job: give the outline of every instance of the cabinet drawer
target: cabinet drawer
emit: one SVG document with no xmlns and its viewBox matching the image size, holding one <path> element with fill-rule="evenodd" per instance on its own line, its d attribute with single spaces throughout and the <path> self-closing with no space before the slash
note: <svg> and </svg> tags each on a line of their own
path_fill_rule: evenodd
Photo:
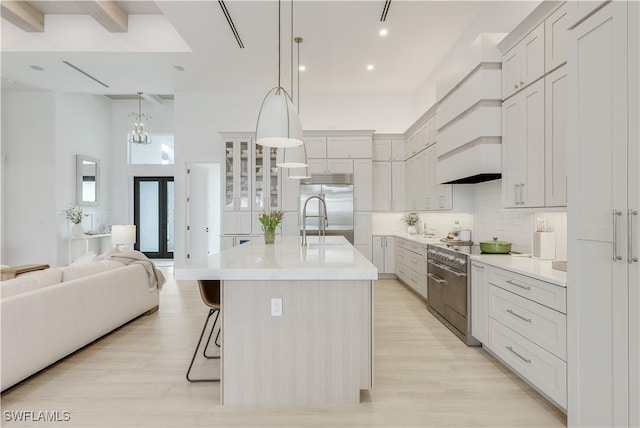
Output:
<svg viewBox="0 0 640 428">
<path fill-rule="evenodd" d="M 420 255 L 422 256 L 426 256 L 427 252 L 426 246 L 423 245 L 418 243 L 402 239 L 398 239 L 398 246 Z"/>
<path fill-rule="evenodd" d="M 488 282 L 494 285 L 507 290 L 560 312 L 566 315 L 566 289 L 562 287 L 539 280 L 530 277 L 494 267 L 490 267 L 488 271 Z"/>
<path fill-rule="evenodd" d="M 565 361 L 566 361 L 566 315 L 558 312 L 502 289 L 492 285 L 489 289 L 489 315 L 506 326 Z"/>
<path fill-rule="evenodd" d="M 564 409 L 566 409 L 566 363 L 557 357 L 529 341 L 494 319 L 490 318 L 489 323 L 489 349 L 505 363 L 521 376 Z"/>
<path fill-rule="evenodd" d="M 407 265 L 401 263 L 396 265 L 396 275 L 405 283 L 426 299 L 427 299 L 427 280 L 426 276 L 421 275 L 411 270 Z"/>
</svg>

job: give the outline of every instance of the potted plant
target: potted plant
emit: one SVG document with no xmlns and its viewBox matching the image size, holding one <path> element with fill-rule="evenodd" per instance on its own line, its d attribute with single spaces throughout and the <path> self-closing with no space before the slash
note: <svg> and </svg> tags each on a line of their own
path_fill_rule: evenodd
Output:
<svg viewBox="0 0 640 428">
<path fill-rule="evenodd" d="M 83 209 L 77 205 L 71 204 L 71 206 L 65 211 L 67 220 L 71 221 L 74 225 L 71 230 L 73 236 L 78 237 L 83 236 L 84 232 L 81 222 L 82 222 L 82 218 L 88 216 L 88 214 L 83 214 Z"/>
<path fill-rule="evenodd" d="M 403 216 L 402 220 L 407 224 L 408 228 L 408 233 L 411 234 L 416 234 L 417 232 L 417 225 L 419 221 L 419 216 L 415 213 L 407 213 Z"/>
<path fill-rule="evenodd" d="M 265 211 L 260 214 L 258 218 L 263 227 L 264 231 L 265 240 L 265 244 L 273 244 L 275 241 L 275 235 L 276 229 L 283 219 L 283 215 L 282 211 L 273 210 L 269 212 Z"/>
</svg>

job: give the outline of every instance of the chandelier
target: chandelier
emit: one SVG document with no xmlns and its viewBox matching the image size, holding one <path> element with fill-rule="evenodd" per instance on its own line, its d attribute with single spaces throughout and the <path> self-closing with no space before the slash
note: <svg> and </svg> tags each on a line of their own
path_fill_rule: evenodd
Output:
<svg viewBox="0 0 640 428">
<path fill-rule="evenodd" d="M 142 92 L 137 92 L 139 104 L 139 108 L 137 113 L 132 113 L 128 116 L 134 118 L 133 128 L 128 134 L 128 142 L 132 144 L 142 144 L 146 145 L 152 143 L 152 141 L 148 134 L 148 131 L 145 130 L 145 126 L 144 122 L 152 118 L 145 114 L 143 114 L 141 110 Z"/>
</svg>

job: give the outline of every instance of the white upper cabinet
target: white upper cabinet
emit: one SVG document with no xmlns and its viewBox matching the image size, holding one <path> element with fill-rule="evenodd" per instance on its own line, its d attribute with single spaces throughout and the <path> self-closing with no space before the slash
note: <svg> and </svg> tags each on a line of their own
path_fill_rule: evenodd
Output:
<svg viewBox="0 0 640 428">
<path fill-rule="evenodd" d="M 406 161 L 406 149 L 405 151 L 406 145 L 405 140 L 401 139 L 397 140 L 393 139 L 395 140 L 391 140 L 391 152 L 392 156 L 391 161 Z"/>
<path fill-rule="evenodd" d="M 353 174 L 354 172 L 353 165 L 353 161 L 349 159 L 326 159 L 327 166 L 326 173 L 343 174 Z"/>
<path fill-rule="evenodd" d="M 392 211 L 404 211 L 405 207 L 405 162 L 391 162 L 392 176 Z"/>
<path fill-rule="evenodd" d="M 372 137 L 327 137 L 327 158 L 359 158 L 372 159 Z"/>
<path fill-rule="evenodd" d="M 365 160 L 359 159 L 354 161 L 353 160 L 354 200 L 354 211 L 371 211 L 372 207 L 372 160 Z"/>
<path fill-rule="evenodd" d="M 545 93 L 544 80 L 540 80 L 508 100 L 503 105 L 503 175 L 502 184 L 503 206 L 508 207 L 541 207 L 545 205 L 544 164 L 545 160 L 545 142 L 544 138 L 545 130 Z"/>
<path fill-rule="evenodd" d="M 607 0 L 596 0 L 592 1 L 588 0 L 582 0 L 576 1 L 572 0 L 567 2 L 567 23 L 569 27 L 573 27 L 609 1 Z"/>
<path fill-rule="evenodd" d="M 372 147 L 373 151 L 372 152 L 372 156 L 374 161 L 387 161 L 392 160 L 392 140 L 373 140 Z"/>
<path fill-rule="evenodd" d="M 392 204 L 392 162 L 373 162 L 372 171 L 372 180 L 373 200 L 372 207 L 373 211 L 385 212 L 389 211 L 393 211 Z"/>
<path fill-rule="evenodd" d="M 252 181 L 251 176 L 252 167 L 251 138 L 229 138 L 225 140 L 225 179 L 224 183 L 225 200 L 223 208 L 224 211 L 251 211 L 251 185 Z"/>
<path fill-rule="evenodd" d="M 545 28 L 544 23 L 541 23 L 524 38 L 503 56 L 502 64 L 503 70 L 502 98 L 505 99 L 533 82 L 543 75 L 545 71 Z"/>
<path fill-rule="evenodd" d="M 308 159 L 327 158 L 327 137 L 304 137 L 304 140 Z"/>
<path fill-rule="evenodd" d="M 401 139 L 379 139 L 373 140 L 373 161 L 405 161 L 405 140 Z"/>
<path fill-rule="evenodd" d="M 323 174 L 328 172 L 327 165 L 327 160 L 325 159 L 308 159 L 308 168 L 309 174 L 313 175 L 316 174 Z"/>
<path fill-rule="evenodd" d="M 563 5 L 545 20 L 545 71 L 549 72 L 566 62 L 567 57 L 568 25 L 567 11 L 569 2 Z"/>
<path fill-rule="evenodd" d="M 567 202 L 567 128 L 566 124 L 567 118 L 567 80 L 566 65 L 545 76 L 545 206 L 566 206 Z"/>
</svg>

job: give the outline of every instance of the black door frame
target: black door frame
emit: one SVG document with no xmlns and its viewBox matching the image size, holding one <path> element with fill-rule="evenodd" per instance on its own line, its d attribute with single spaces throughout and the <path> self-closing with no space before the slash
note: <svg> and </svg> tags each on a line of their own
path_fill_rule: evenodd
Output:
<svg viewBox="0 0 640 428">
<path fill-rule="evenodd" d="M 154 177 L 134 177 L 134 222 L 136 226 L 136 242 L 134 246 L 137 251 L 140 247 L 140 208 L 139 191 L 141 182 L 159 182 L 158 188 L 159 218 L 159 252 L 143 252 L 148 258 L 160 258 L 173 259 L 174 253 L 167 250 L 167 195 L 168 182 L 174 182 L 174 177 L 165 177 L 156 176 Z"/>
</svg>

